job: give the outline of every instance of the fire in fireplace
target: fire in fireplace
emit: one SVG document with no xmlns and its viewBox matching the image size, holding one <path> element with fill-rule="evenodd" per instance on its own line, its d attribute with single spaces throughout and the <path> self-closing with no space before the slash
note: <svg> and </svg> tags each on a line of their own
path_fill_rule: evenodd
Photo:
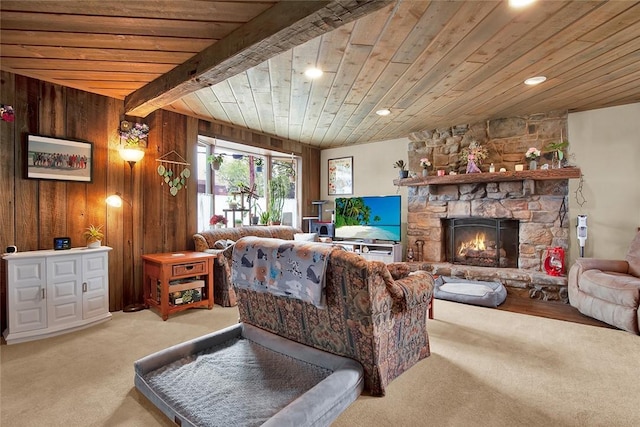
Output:
<svg viewBox="0 0 640 427">
<path fill-rule="evenodd" d="M 519 220 L 478 218 L 458 218 L 445 220 L 445 248 L 448 263 L 487 267 L 517 267 L 519 239 L 518 233 L 519 227 Z"/>
</svg>

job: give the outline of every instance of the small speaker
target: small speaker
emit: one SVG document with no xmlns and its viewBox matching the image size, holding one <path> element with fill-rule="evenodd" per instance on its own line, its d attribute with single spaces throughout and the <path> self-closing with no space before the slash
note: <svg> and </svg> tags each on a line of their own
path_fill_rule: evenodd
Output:
<svg viewBox="0 0 640 427">
<path fill-rule="evenodd" d="M 321 237 L 335 237 L 335 224 L 330 222 L 323 222 L 312 220 L 310 220 L 310 233 L 317 233 Z"/>
<path fill-rule="evenodd" d="M 13 246 L 7 246 L 6 251 L 6 253 L 18 253 L 17 246 L 11 245 Z"/>
</svg>

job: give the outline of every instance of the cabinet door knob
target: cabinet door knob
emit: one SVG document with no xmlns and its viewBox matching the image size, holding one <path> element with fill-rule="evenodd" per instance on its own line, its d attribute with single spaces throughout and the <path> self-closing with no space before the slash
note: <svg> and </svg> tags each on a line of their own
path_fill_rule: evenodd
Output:
<svg viewBox="0 0 640 427">
<path fill-rule="evenodd" d="M 87 292 L 87 282 L 83 282 L 82 286 L 82 290 L 83 292 Z"/>
</svg>

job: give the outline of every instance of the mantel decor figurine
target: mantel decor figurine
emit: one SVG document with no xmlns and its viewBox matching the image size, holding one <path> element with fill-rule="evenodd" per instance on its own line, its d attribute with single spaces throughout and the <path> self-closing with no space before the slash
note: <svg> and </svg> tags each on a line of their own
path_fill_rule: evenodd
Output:
<svg viewBox="0 0 640 427">
<path fill-rule="evenodd" d="M 479 144 L 475 141 L 472 141 L 468 147 L 463 148 L 460 154 L 460 159 L 463 164 L 467 163 L 466 173 L 480 173 L 481 171 L 478 165 L 480 165 L 488 156 L 488 150 L 484 147 Z"/>
</svg>

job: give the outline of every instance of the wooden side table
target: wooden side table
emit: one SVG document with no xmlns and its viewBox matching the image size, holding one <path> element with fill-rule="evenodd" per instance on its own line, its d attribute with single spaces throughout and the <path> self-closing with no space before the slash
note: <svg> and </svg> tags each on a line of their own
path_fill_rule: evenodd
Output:
<svg viewBox="0 0 640 427">
<path fill-rule="evenodd" d="M 214 300 L 213 288 L 214 272 L 213 263 L 216 255 L 201 252 L 185 251 L 184 252 L 151 254 L 143 255 L 143 280 L 144 302 L 148 307 L 159 309 L 162 320 L 167 320 L 170 314 L 186 310 L 191 308 L 202 307 L 213 308 Z M 190 299 L 196 291 L 200 292 L 201 298 L 198 302 Z M 182 299 L 180 295 L 186 295 Z"/>
</svg>

